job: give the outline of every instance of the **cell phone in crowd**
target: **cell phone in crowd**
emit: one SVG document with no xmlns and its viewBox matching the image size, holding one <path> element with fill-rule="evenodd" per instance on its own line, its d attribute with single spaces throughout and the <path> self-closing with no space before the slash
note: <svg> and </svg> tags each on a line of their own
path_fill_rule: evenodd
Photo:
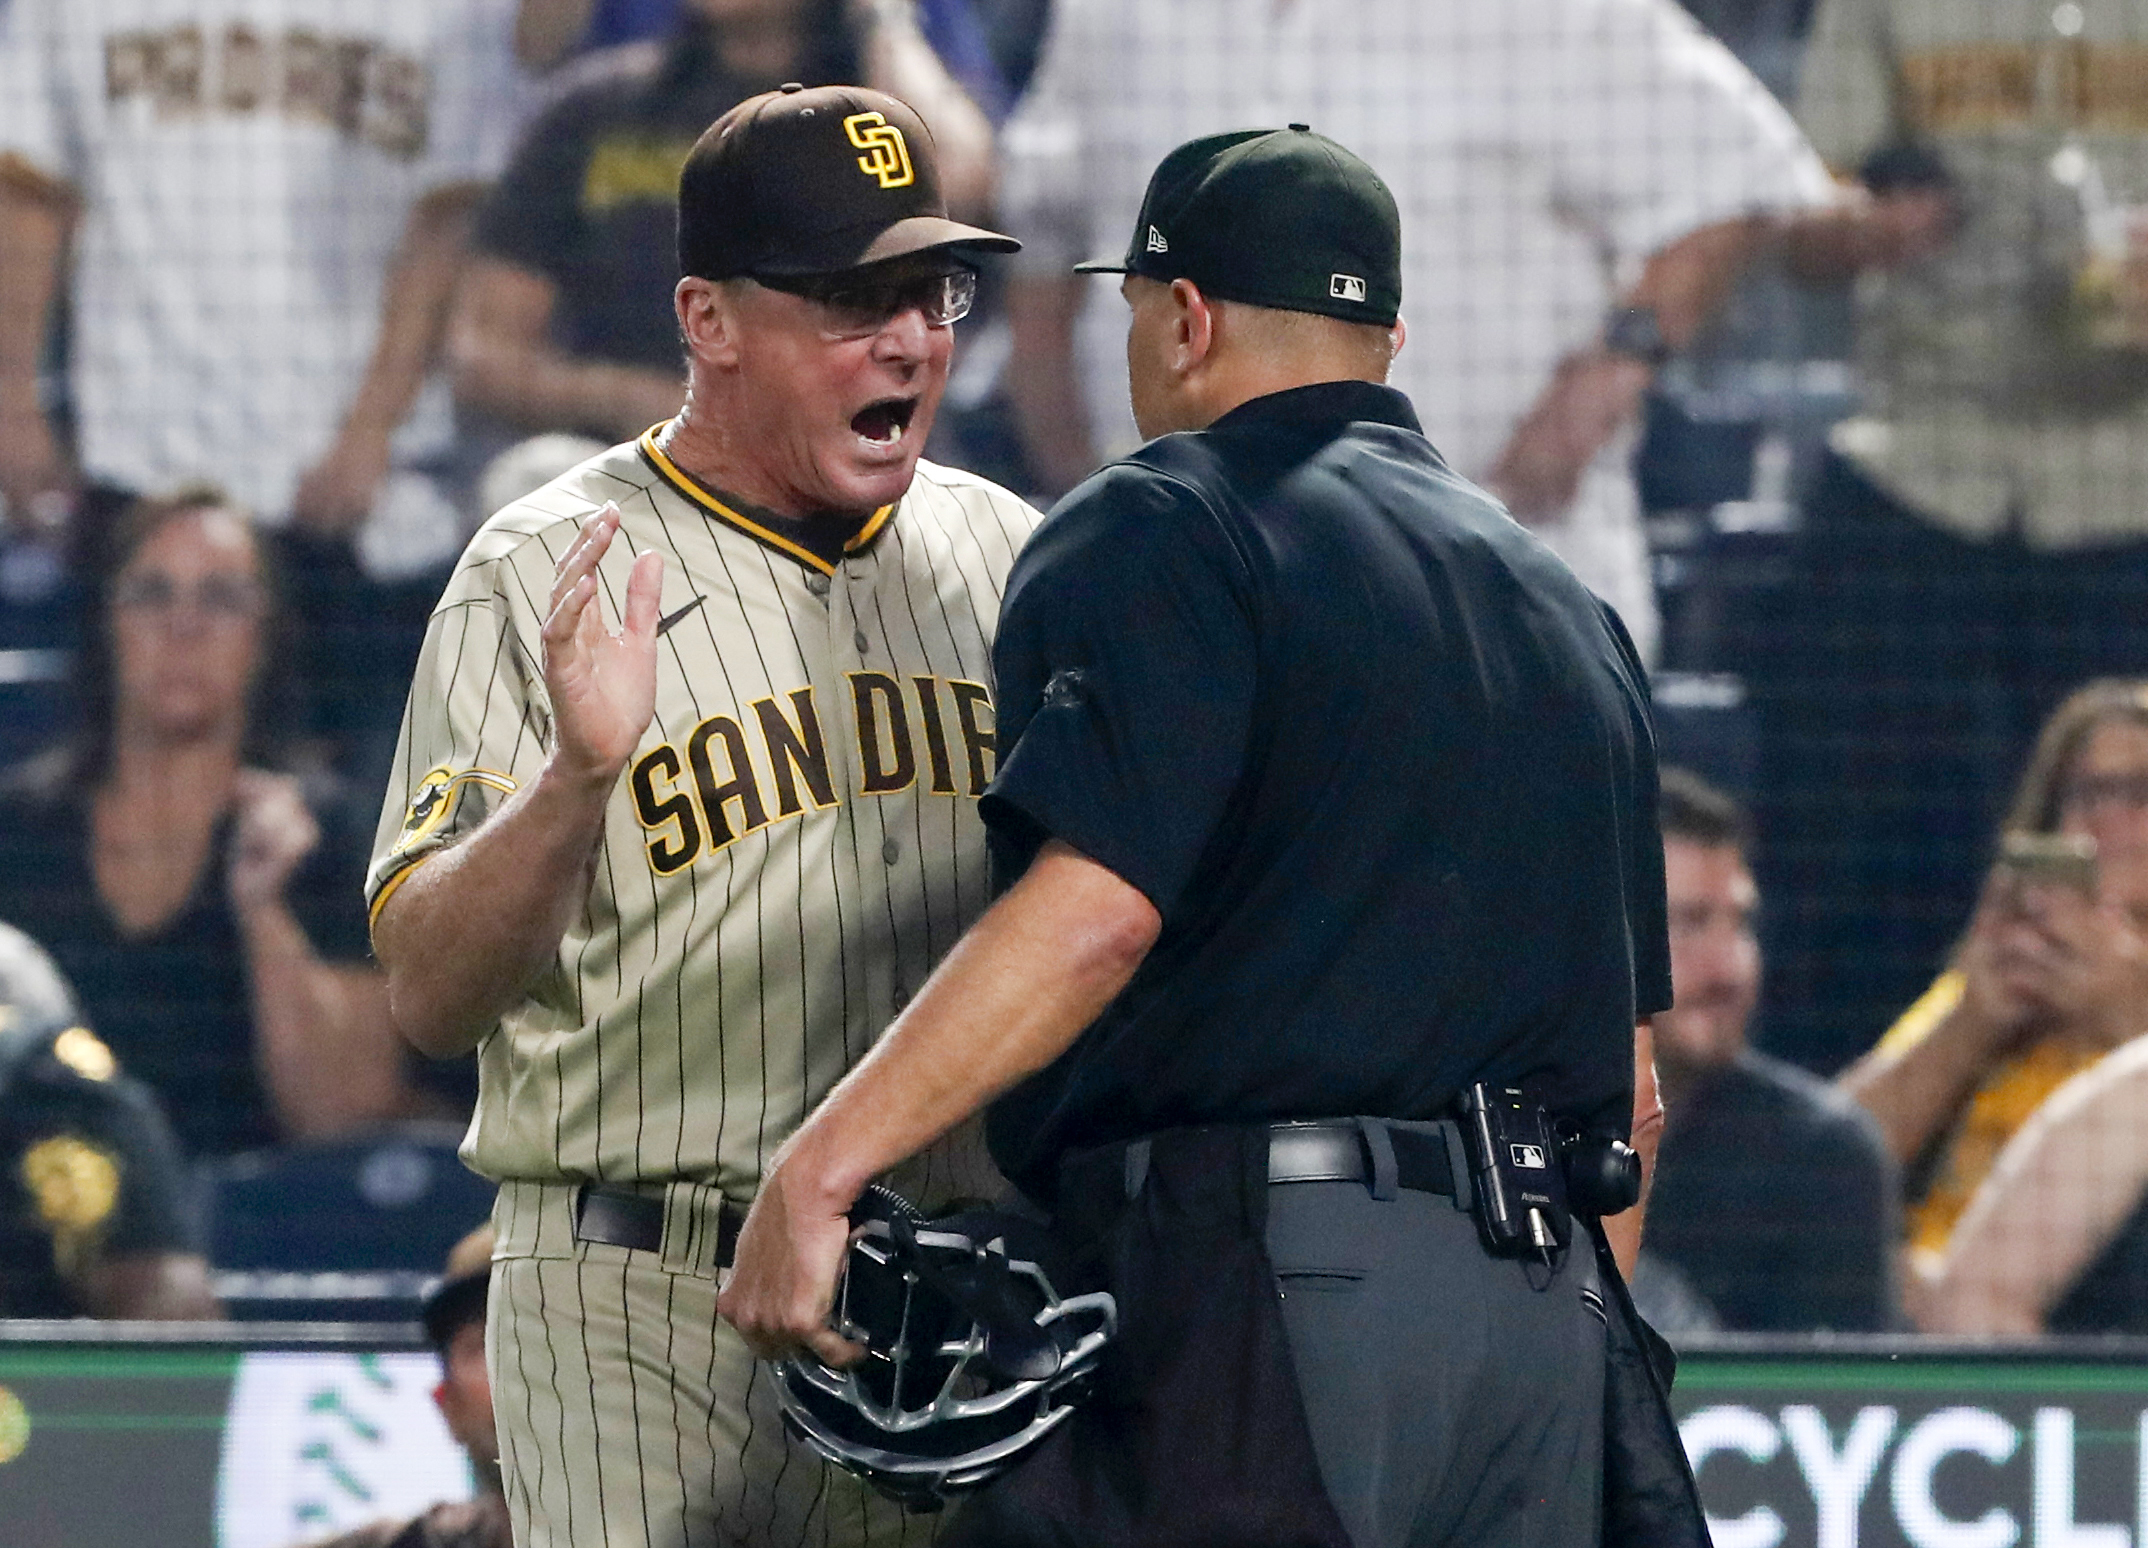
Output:
<svg viewBox="0 0 2148 1548">
<path fill-rule="evenodd" d="M 2092 898 L 2098 890 L 2098 866 L 2095 839 L 2086 835 L 2016 832 L 2004 835 L 1998 864 L 2021 886 L 2051 886 L 2072 888 Z"/>
</svg>

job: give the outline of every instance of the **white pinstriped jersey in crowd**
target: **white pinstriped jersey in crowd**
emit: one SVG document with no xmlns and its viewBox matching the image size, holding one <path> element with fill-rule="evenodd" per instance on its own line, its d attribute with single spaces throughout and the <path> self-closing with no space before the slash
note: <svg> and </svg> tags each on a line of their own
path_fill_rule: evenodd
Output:
<svg viewBox="0 0 2148 1548">
<path fill-rule="evenodd" d="M 664 556 L 655 716 L 609 804 L 589 896 L 549 968 L 480 1045 L 481 1093 L 463 1153 L 478 1170 L 501 1180 L 695 1181 L 750 1199 L 768 1156 L 878 1035 L 988 900 L 979 796 L 994 767 L 988 655 L 1004 574 L 1039 515 L 990 483 L 923 462 L 900 505 L 875 513 L 832 567 L 697 484 L 669 462 L 655 433 L 598 456 L 492 518 L 471 543 L 434 614 L 415 677 L 367 888 L 374 914 L 418 864 L 473 828 L 540 769 L 551 744 L 539 635 L 557 563 L 588 514 L 615 500 L 624 522 L 597 575 L 607 627 L 617 627 L 632 555 L 654 548 Z M 911 1179 L 922 1195 L 960 1191 L 957 1178 Z"/>
</svg>

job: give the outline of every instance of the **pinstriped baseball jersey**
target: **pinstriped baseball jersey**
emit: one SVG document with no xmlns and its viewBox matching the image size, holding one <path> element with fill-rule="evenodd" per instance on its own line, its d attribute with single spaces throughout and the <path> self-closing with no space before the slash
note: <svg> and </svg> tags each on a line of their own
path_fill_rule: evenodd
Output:
<svg viewBox="0 0 2148 1548">
<path fill-rule="evenodd" d="M 1038 513 L 988 482 L 923 462 L 902 502 L 873 515 L 833 567 L 698 485 L 667 460 L 654 433 L 606 452 L 496 515 L 470 544 L 433 615 L 410 696 L 367 889 L 374 915 L 417 865 L 476 826 L 540 770 L 552 740 L 539 637 L 557 563 L 589 513 L 614 500 L 624 523 L 599 569 L 599 605 L 616 628 L 633 555 L 652 548 L 664 555 L 655 715 L 608 805 L 590 895 L 546 972 L 480 1044 L 480 1096 L 463 1155 L 497 1179 L 693 1180 L 749 1197 L 767 1157 L 874 1039 L 987 901 L 987 867 L 977 802 L 995 763 L 988 660 L 1003 578 Z M 950 1192 L 955 1179 L 909 1180 L 921 1195 Z"/>
</svg>

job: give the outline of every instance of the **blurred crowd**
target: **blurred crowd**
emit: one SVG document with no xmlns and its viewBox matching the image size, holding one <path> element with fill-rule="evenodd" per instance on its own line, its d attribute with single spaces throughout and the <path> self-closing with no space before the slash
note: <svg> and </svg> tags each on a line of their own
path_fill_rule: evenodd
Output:
<svg viewBox="0 0 2148 1548">
<path fill-rule="evenodd" d="M 679 408 L 673 196 L 688 147 L 731 104 L 783 82 L 865 82 L 911 102 L 933 129 L 952 213 L 1014 232 L 1025 250 L 985 271 L 929 454 L 1047 501 L 1132 444 L 1116 293 L 1071 266 L 1120 242 L 1161 153 L 1211 129 L 1306 121 L 1365 155 L 1394 187 L 1404 220 L 1406 344 L 1395 370 L 1438 447 L 1618 606 L 1663 689 L 1662 801 L 1677 1005 L 1655 1029 L 1669 1117 L 1636 1294 L 1670 1331 L 2148 1331 L 2148 964 L 2148 1 L 2023 6 L 1990 0 L 1616 0 L 1558 11 L 1463 0 L 0 0 L 0 923 L 0 1315 L 210 1317 L 247 1298 L 239 1270 L 430 1270 L 483 1210 L 466 1188 L 435 1183 L 474 1089 L 466 1065 L 420 1062 L 395 1037 L 359 894 L 412 661 L 447 568 L 488 513 Z M 317 1256 L 246 1255 L 247 1211 L 426 1208 L 436 1216 L 383 1262 L 316 1222 Z"/>
</svg>

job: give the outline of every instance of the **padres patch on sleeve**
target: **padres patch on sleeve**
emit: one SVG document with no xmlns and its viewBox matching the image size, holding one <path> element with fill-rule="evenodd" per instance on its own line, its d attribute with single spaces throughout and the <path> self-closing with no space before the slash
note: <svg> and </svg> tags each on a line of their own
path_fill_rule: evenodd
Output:
<svg viewBox="0 0 2148 1548">
<path fill-rule="evenodd" d="M 428 771 L 418 782 L 406 812 L 399 836 L 390 853 L 397 854 L 407 851 L 438 830 L 454 807 L 457 788 L 466 783 L 479 783 L 509 795 L 518 788 L 515 781 L 494 771 L 475 769 L 454 772 L 445 764 Z"/>
</svg>

